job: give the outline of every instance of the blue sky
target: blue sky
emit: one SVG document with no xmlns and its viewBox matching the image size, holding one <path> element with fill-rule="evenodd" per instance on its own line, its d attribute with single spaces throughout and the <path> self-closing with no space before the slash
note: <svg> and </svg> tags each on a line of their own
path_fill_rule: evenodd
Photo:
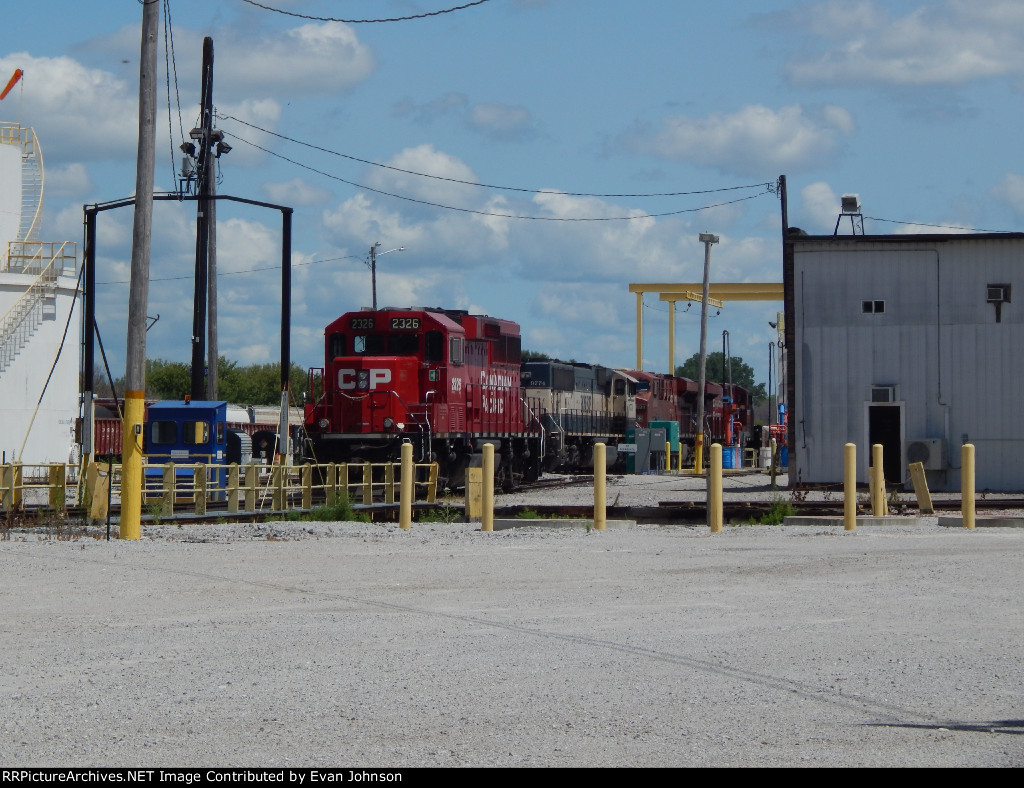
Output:
<svg viewBox="0 0 1024 788">
<path fill-rule="evenodd" d="M 174 46 L 170 124 L 167 97 L 161 90 L 156 171 L 158 190 L 172 188 L 172 154 L 197 117 L 202 38 L 211 35 L 215 48 L 215 105 L 232 150 L 222 161 L 220 192 L 295 207 L 292 358 L 303 367 L 322 364 L 322 328 L 341 313 L 370 304 L 369 246 L 406 247 L 378 261 L 378 299 L 381 304 L 446 306 L 484 312 L 521 323 L 526 347 L 560 357 L 623 367 L 635 366 L 635 301 L 629 282 L 699 281 L 704 257 L 698 233 L 716 232 L 711 275 L 716 281 L 781 281 L 780 204 L 763 186 L 788 176 L 790 223 L 813 233 L 832 233 L 843 192 L 860 194 L 868 233 L 940 232 L 935 226 L 1019 231 L 1024 207 L 1024 167 L 1016 157 L 1024 72 L 1024 3 L 994 0 L 694 3 L 683 0 L 493 0 L 452 13 L 401 22 L 353 24 L 309 20 L 264 10 L 241 0 L 168 0 Z M 8 7 L 0 72 L 26 71 L 22 85 L 0 104 L 0 118 L 36 128 L 48 169 L 44 238 L 81 240 L 82 205 L 122 198 L 134 192 L 141 5 L 135 0 L 106 3 L 102 15 L 88 4 L 61 0 Z M 221 203 L 219 217 L 220 353 L 245 365 L 278 359 L 280 219 L 276 213 Z M 167 203 L 156 206 L 149 314 L 161 316 L 147 338 L 148 356 L 187 361 L 190 351 L 195 206 Z M 124 208 L 100 218 L 101 331 L 116 374 L 123 373 L 132 213 Z M 765 379 L 777 303 L 730 303 L 708 322 L 711 350 L 729 330 L 731 348 Z M 266 0 L 265 5 L 307 16 L 359 19 L 414 15 L 459 5 L 458 0 Z M 667 305 L 645 296 L 645 369 L 667 370 Z M 676 315 L 676 364 L 699 349 L 699 310 Z M 665 197 L 609 197 L 682 192 L 704 193 Z"/>
</svg>

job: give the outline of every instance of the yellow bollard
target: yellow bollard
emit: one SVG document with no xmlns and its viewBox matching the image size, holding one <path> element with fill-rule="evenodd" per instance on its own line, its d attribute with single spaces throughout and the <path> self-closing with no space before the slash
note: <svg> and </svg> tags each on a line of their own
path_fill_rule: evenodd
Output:
<svg viewBox="0 0 1024 788">
<path fill-rule="evenodd" d="M 412 514 L 413 484 L 413 448 L 411 443 L 403 443 L 401 449 L 400 508 L 400 518 L 399 522 L 400 528 L 407 530 L 411 528 Z"/>
<path fill-rule="evenodd" d="M 883 446 L 875 443 L 872 447 L 872 470 L 873 478 L 872 511 L 874 517 L 881 517 L 887 514 L 886 496 L 883 461 Z"/>
<path fill-rule="evenodd" d="M 666 440 L 665 445 L 665 471 L 671 471 L 671 459 L 672 461 L 671 442 Z"/>
<path fill-rule="evenodd" d="M 708 485 L 708 516 L 710 529 L 713 534 L 722 531 L 723 515 L 722 469 L 722 445 L 713 442 L 710 449 L 710 465 Z"/>
<path fill-rule="evenodd" d="M 594 510 L 593 523 L 594 529 L 602 531 L 606 529 L 606 444 L 597 442 L 594 447 Z"/>
<path fill-rule="evenodd" d="M 961 483 L 962 505 L 963 526 L 971 530 L 975 529 L 975 448 L 973 444 L 963 444 L 961 454 Z"/>
<path fill-rule="evenodd" d="M 694 472 L 698 474 L 703 474 L 703 436 L 699 431 L 695 436 L 694 459 Z"/>
<path fill-rule="evenodd" d="M 844 449 L 844 528 L 848 531 L 856 531 L 856 445 L 852 443 L 846 443 Z"/>
<path fill-rule="evenodd" d="M 481 530 L 485 532 L 493 531 L 494 507 L 494 446 L 489 443 L 483 446 L 483 477 L 482 482 L 483 492 L 481 526 Z"/>
<path fill-rule="evenodd" d="M 129 390 L 125 392 L 125 412 L 122 429 L 122 476 L 119 531 L 119 539 L 136 540 L 141 539 L 141 521 L 143 480 L 142 451 L 142 433 L 145 411 L 144 391 Z"/>
<path fill-rule="evenodd" d="M 681 439 L 678 444 L 678 455 L 677 466 L 680 472 L 682 472 L 684 468 L 683 457 L 683 443 Z"/>
</svg>

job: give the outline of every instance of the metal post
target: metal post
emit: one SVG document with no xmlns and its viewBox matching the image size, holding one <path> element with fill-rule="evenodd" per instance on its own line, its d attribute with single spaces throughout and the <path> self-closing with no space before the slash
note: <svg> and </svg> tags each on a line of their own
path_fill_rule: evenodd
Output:
<svg viewBox="0 0 1024 788">
<path fill-rule="evenodd" d="M 376 250 L 381 244 L 377 242 L 370 247 L 371 271 L 372 310 L 377 311 L 376 278 Z"/>
<path fill-rule="evenodd" d="M 719 242 L 719 236 L 708 233 L 701 233 L 698 238 L 705 246 L 702 295 L 699 361 L 698 398 L 698 407 L 697 424 L 695 432 L 695 472 L 702 473 L 703 469 L 703 439 L 705 403 L 704 399 L 706 382 L 707 336 L 707 316 L 709 292 L 710 266 L 710 246 Z"/>
<path fill-rule="evenodd" d="M 400 508 L 400 528 L 407 530 L 411 528 L 412 516 L 412 503 L 414 491 L 413 484 L 413 447 L 410 442 L 402 443 L 401 450 Z"/>
<path fill-rule="evenodd" d="M 961 458 L 961 485 L 963 526 L 970 530 L 975 529 L 975 445 L 967 443 L 962 445 Z"/>
<path fill-rule="evenodd" d="M 844 528 L 848 531 L 856 531 L 856 445 L 848 442 L 844 447 Z"/>
<path fill-rule="evenodd" d="M 884 516 L 887 512 L 883 457 L 885 448 L 880 444 L 873 444 L 872 449 L 872 457 L 873 491 L 872 500 L 873 516 L 878 517 Z"/>
<path fill-rule="evenodd" d="M 483 448 L 483 486 L 482 517 L 481 530 L 487 532 L 493 531 L 494 507 L 494 444 L 486 443 Z"/>
<path fill-rule="evenodd" d="M 601 531 L 606 530 L 606 444 L 598 442 L 594 446 L 594 512 L 593 519 L 594 529 Z"/>
<path fill-rule="evenodd" d="M 723 518 L 723 511 L 722 448 L 721 444 L 715 443 L 710 446 L 710 464 L 708 484 L 708 524 L 712 533 L 722 532 Z"/>
<path fill-rule="evenodd" d="M 290 401 L 290 324 L 291 302 L 291 257 L 292 235 L 292 209 L 282 209 L 282 279 L 281 286 L 282 292 L 281 315 L 281 390 L 279 436 L 278 447 L 284 462 L 290 463 L 291 454 L 288 412 Z"/>
</svg>

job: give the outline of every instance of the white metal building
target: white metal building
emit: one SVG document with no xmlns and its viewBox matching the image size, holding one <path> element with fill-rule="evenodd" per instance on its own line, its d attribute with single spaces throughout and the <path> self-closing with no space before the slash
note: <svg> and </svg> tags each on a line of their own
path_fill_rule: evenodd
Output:
<svg viewBox="0 0 1024 788">
<path fill-rule="evenodd" d="M 887 483 L 907 481 L 909 462 L 923 461 L 932 490 L 960 490 L 960 448 L 965 441 L 976 445 L 976 489 L 1024 491 L 1024 234 L 866 236 L 787 236 L 785 245 L 790 418 L 790 483 L 842 482 L 844 445 L 850 441 L 858 446 L 858 482 L 866 482 L 870 444 L 884 445 Z"/>
<path fill-rule="evenodd" d="M 74 452 L 74 424 L 79 411 L 79 363 L 81 344 L 81 313 L 76 308 L 77 269 L 75 243 L 38 241 L 38 227 L 42 209 L 43 187 L 42 156 L 33 130 L 16 123 L 0 123 L 0 460 L 23 463 L 67 462 Z"/>
</svg>

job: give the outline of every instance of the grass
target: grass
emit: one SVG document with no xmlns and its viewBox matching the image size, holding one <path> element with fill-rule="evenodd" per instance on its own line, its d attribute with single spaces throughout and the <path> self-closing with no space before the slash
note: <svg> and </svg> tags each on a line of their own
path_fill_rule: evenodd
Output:
<svg viewBox="0 0 1024 788">
<path fill-rule="evenodd" d="M 292 520 L 327 522 L 347 521 L 362 522 L 368 522 L 369 518 L 365 515 L 354 510 L 347 496 L 342 495 L 322 505 L 312 507 L 308 514 L 304 515 L 298 512 L 289 512 L 285 519 Z"/>
<path fill-rule="evenodd" d="M 796 515 L 796 510 L 792 503 L 780 497 L 776 497 L 772 502 L 770 508 L 758 518 L 751 518 L 744 524 L 751 525 L 781 525 L 786 517 Z"/>
</svg>

